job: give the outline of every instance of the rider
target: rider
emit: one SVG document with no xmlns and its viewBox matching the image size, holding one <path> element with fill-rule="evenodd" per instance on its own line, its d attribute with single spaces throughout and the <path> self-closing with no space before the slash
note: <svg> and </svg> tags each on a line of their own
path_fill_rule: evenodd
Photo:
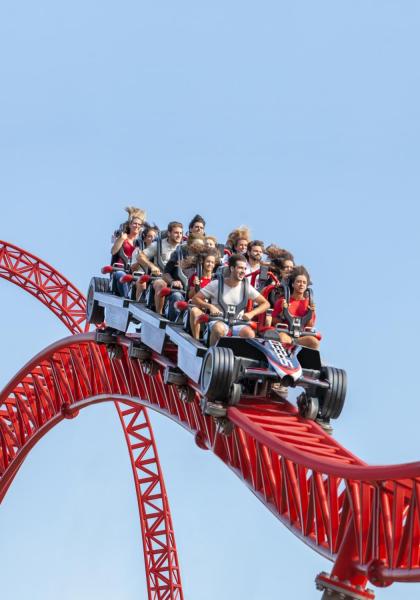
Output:
<svg viewBox="0 0 420 600">
<path fill-rule="evenodd" d="M 160 230 L 158 226 L 154 224 L 152 225 L 148 223 L 145 223 L 145 225 L 141 235 L 141 239 L 143 243 L 143 248 L 148 248 L 151 244 L 156 238 Z"/>
<path fill-rule="evenodd" d="M 209 235 L 206 235 L 204 239 L 204 246 L 206 250 L 211 249 L 215 249 L 217 246 L 217 238 L 213 236 Z"/>
<path fill-rule="evenodd" d="M 205 227 L 206 223 L 204 219 L 201 215 L 198 214 L 193 217 L 189 224 L 189 231 L 188 229 L 189 234 L 198 234 L 202 236 L 205 235 Z"/>
<path fill-rule="evenodd" d="M 187 291 L 188 283 L 188 279 L 193 272 L 192 260 L 194 262 L 194 257 L 204 250 L 204 238 L 203 234 L 190 232 L 187 242 L 178 247 L 171 255 L 164 268 L 163 278 L 167 285 L 172 287 L 173 290 L 168 299 L 168 311 L 167 315 L 170 321 L 175 321 L 178 315 L 178 312 L 175 306 L 176 302 L 184 299 L 184 295 L 181 290 Z"/>
<path fill-rule="evenodd" d="M 248 227 L 244 225 L 242 225 L 229 233 L 225 246 L 225 255 L 223 259 L 223 264 L 227 264 L 229 256 L 234 253 L 246 254 L 248 244 L 251 239 L 250 235 L 250 231 Z"/>
<path fill-rule="evenodd" d="M 283 297 L 276 301 L 272 315 L 274 324 L 279 323 L 287 323 L 283 313 L 283 309 L 288 309 L 289 314 L 293 317 L 304 317 L 308 312 L 308 310 L 312 311 L 312 315 L 310 319 L 306 324 L 307 327 L 312 327 L 315 323 L 316 318 L 315 311 L 315 305 L 310 302 L 310 298 L 305 294 L 311 282 L 309 274 L 305 267 L 298 266 L 293 269 L 289 279 L 289 284 L 292 291 L 289 302 Z M 316 337 L 309 335 L 300 336 L 297 341 L 299 345 L 314 349 L 319 349 L 319 341 Z M 281 342 L 289 344 L 293 343 L 292 339 L 288 333 L 280 331 L 279 338 Z"/>
<path fill-rule="evenodd" d="M 129 215 L 129 219 L 114 233 L 114 242 L 111 251 L 112 257 L 111 264 L 121 263 L 124 268 L 120 271 L 115 271 L 113 276 L 115 281 L 118 293 L 122 296 L 128 297 L 131 289 L 127 283 L 121 283 L 121 278 L 125 275 L 125 271 L 131 264 L 133 253 L 138 245 L 138 241 L 144 222 L 146 215 L 144 210 L 129 206 L 125 209 Z"/>
<path fill-rule="evenodd" d="M 133 253 L 132 258 L 131 271 L 134 273 L 145 272 L 139 260 L 140 255 L 142 251 L 150 246 L 155 240 L 160 230 L 158 226 L 154 224 L 144 223 L 144 228 L 141 235 L 141 241 L 142 247 L 137 247 Z M 147 284 L 143 282 L 142 283 L 140 279 L 136 281 L 136 300 L 138 300 L 146 288 Z"/>
<path fill-rule="evenodd" d="M 163 265 L 166 265 L 171 255 L 181 242 L 183 235 L 183 227 L 181 223 L 176 221 L 172 221 L 168 224 L 167 231 L 167 238 L 161 239 L 161 251 L 160 258 Z M 145 269 L 149 269 L 152 275 L 158 276 L 161 275 L 161 270 L 157 264 L 158 248 L 158 242 L 154 241 L 149 247 L 142 251 L 139 257 L 139 262 Z M 167 286 L 167 282 L 160 278 L 154 281 L 153 286 L 155 293 L 155 305 L 157 314 L 162 314 L 164 302 L 164 297 L 160 297 L 160 291 Z"/>
<path fill-rule="evenodd" d="M 209 249 L 197 257 L 196 262 L 197 269 L 191 276 L 188 283 L 188 298 L 191 299 L 203 288 L 207 286 L 211 281 L 213 277 L 215 269 L 219 263 L 220 259 L 220 255 L 216 249 Z M 195 305 L 190 312 L 190 325 L 193 337 L 198 339 L 200 334 L 200 324 L 198 321 L 199 316 L 204 313 Z M 199 261 L 201 261 L 202 267 L 202 272 L 199 274 Z"/>
<path fill-rule="evenodd" d="M 248 243 L 246 256 L 247 260 L 247 275 L 250 275 L 250 282 L 254 287 L 258 288 L 259 273 L 261 265 L 262 257 L 264 253 L 264 243 L 260 240 L 254 240 Z"/>
<path fill-rule="evenodd" d="M 211 282 L 197 293 L 192 299 L 192 303 L 203 311 L 209 310 L 211 316 L 222 316 L 226 319 L 229 315 L 234 315 L 234 319 L 246 321 L 251 321 L 255 316 L 264 312 L 269 308 L 269 304 L 259 292 L 245 279 L 247 262 L 243 254 L 234 254 L 228 259 L 229 275 L 224 280 L 222 274 L 219 279 Z M 220 338 L 228 333 L 229 327 L 224 321 L 210 321 L 209 326 L 211 331 L 210 344 L 214 345 Z M 245 324 L 232 326 L 232 334 L 247 338 L 254 338 L 255 334 L 252 328 Z M 249 299 L 258 306 L 249 311 L 244 312 Z"/>
<path fill-rule="evenodd" d="M 271 243 L 265 250 L 267 256 L 270 260 L 269 269 L 275 274 L 282 280 L 286 281 L 287 280 L 295 265 L 293 255 L 289 251 L 279 247 Z"/>
</svg>

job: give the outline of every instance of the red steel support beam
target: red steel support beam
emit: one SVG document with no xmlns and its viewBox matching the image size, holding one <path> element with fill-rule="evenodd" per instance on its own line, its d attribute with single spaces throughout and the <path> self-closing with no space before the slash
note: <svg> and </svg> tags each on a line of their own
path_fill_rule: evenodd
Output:
<svg viewBox="0 0 420 600">
<path fill-rule="evenodd" d="M 141 527 L 148 595 L 149 600 L 183 600 L 180 570 L 168 498 L 153 432 L 146 408 L 138 405 L 130 408 L 115 402 L 116 407 L 127 444 L 131 463 L 138 504 Z M 0 277 L 16 285 L 35 297 L 50 310 L 64 323 L 71 333 L 80 333 L 87 330 L 89 326 L 86 321 L 86 299 L 77 288 L 50 265 L 33 255 L 12 244 L 0 241 Z M 0 492 L 0 502 L 7 491 L 23 459 L 36 441 L 60 420 L 65 415 L 57 415 L 38 428 L 25 447 L 25 451 L 3 479 Z M 0 447 L 4 454 L 10 439 L 1 423 L 0 417 L 0 427 L 4 435 Z M 4 407 L 0 405 L 0 414 L 3 414 Z"/>
</svg>

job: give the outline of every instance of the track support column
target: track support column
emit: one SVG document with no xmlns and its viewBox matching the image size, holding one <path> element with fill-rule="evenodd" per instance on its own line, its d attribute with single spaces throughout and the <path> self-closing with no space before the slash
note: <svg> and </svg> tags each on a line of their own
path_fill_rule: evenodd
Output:
<svg viewBox="0 0 420 600">
<path fill-rule="evenodd" d="M 349 581 L 341 581 L 335 576 L 322 572 L 317 577 L 315 581 L 318 590 L 323 591 L 322 600 L 374 600 L 375 596 L 374 592 L 369 589 L 365 589 L 360 585 L 354 585 Z"/>
</svg>

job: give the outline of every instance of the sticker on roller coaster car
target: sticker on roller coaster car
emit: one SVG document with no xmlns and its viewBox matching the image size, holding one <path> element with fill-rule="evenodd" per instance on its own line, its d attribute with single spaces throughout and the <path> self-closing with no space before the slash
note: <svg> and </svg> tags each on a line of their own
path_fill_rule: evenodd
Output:
<svg viewBox="0 0 420 600">
<path fill-rule="evenodd" d="M 266 343 L 267 351 L 268 349 L 273 356 L 273 358 L 266 356 L 273 367 L 280 370 L 288 375 L 291 375 L 295 379 L 300 377 L 302 369 L 296 358 L 289 356 L 280 342 L 271 340 Z"/>
</svg>

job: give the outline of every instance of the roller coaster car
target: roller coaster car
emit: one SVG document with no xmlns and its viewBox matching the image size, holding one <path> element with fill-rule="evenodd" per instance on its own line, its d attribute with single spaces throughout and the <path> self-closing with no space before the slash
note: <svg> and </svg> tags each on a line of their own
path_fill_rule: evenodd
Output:
<svg viewBox="0 0 420 600">
<path fill-rule="evenodd" d="M 93 277 L 90 283 L 87 300 L 87 321 L 96 324 L 106 321 L 108 327 L 105 333 L 99 332 L 98 342 L 113 344 L 115 330 L 125 333 L 130 322 L 141 323 L 140 338 L 133 343 L 141 350 L 141 356 L 134 353 L 132 357 L 141 359 L 146 352 L 148 360 L 152 349 L 161 356 L 169 351 L 173 365 L 167 367 L 168 383 L 179 385 L 180 378 L 194 382 L 201 390 L 203 411 L 216 417 L 225 417 L 227 407 L 237 404 L 241 398 L 275 396 L 275 384 L 287 387 L 302 387 L 303 391 L 298 398 L 299 413 L 306 418 L 327 421 L 338 418 L 344 405 L 347 382 L 346 371 L 321 364 L 319 351 L 299 346 L 299 336 L 318 335 L 306 326 L 309 318 L 290 317 L 280 328 L 293 338 L 293 344 L 280 344 L 278 330 L 273 328 L 258 332 L 254 339 L 228 335 L 221 338 L 215 346 L 208 347 L 206 341 L 196 340 L 182 328 L 182 313 L 186 314 L 190 305 L 186 301 L 178 302 L 181 319 L 174 323 L 150 310 L 144 303 L 117 296 L 111 291 L 108 279 Z M 202 316 L 204 322 L 220 320 L 226 323 L 230 329 L 235 325 L 248 325 L 257 330 L 258 323 L 231 318 L 213 317 L 206 314 Z M 176 346 L 175 363 L 173 350 Z M 109 267 L 102 271 L 110 272 Z M 127 273 L 127 279 L 133 276 Z"/>
<path fill-rule="evenodd" d="M 282 345 L 269 330 L 267 337 L 246 338 L 227 336 L 220 338 L 216 345 L 209 348 L 204 355 L 200 375 L 200 385 L 203 396 L 210 402 L 208 412 L 217 411 L 217 404 L 236 405 L 242 395 L 267 396 L 275 383 L 288 387 L 302 386 L 303 390 L 298 399 L 298 407 L 302 417 L 327 421 L 338 418 L 344 405 L 347 383 L 346 374 L 344 370 L 322 365 L 319 351 L 297 345 Z M 232 325 L 251 323 L 240 321 L 233 321 Z"/>
</svg>

